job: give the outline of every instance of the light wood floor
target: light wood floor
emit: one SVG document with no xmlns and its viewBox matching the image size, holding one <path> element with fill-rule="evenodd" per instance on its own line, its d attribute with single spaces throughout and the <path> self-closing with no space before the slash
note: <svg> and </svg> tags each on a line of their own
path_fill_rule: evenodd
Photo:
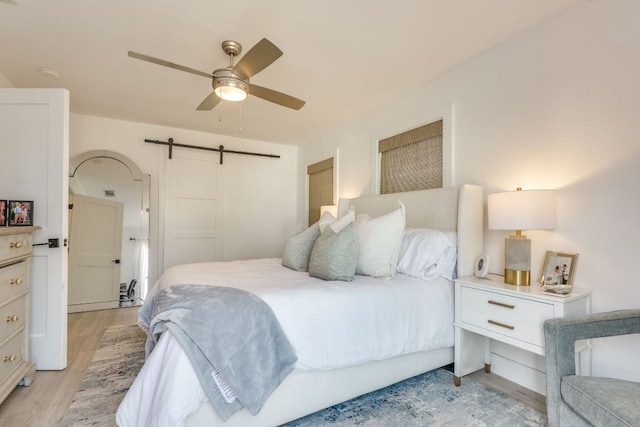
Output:
<svg viewBox="0 0 640 427">
<path fill-rule="evenodd" d="M 463 384 L 466 378 L 473 378 L 488 387 L 495 389 L 520 401 L 526 405 L 546 414 L 546 397 L 497 375 L 484 373 L 484 370 L 480 370 L 462 378 Z"/>
<path fill-rule="evenodd" d="M 17 387 L 0 406 L 0 426 L 25 427 L 52 427 L 59 426 L 67 408 L 70 404 L 99 343 L 106 327 L 113 325 L 135 325 L 137 320 L 137 311 L 139 307 L 124 308 L 69 314 L 68 319 L 68 331 L 67 368 L 62 371 L 38 371 L 35 380 L 30 387 Z"/>
<path fill-rule="evenodd" d="M 54 427 L 59 426 L 67 408 L 70 404 L 106 328 L 112 325 L 136 325 L 138 307 L 69 314 L 68 319 L 68 367 L 62 371 L 38 371 L 34 383 L 28 387 L 17 387 L 0 406 L 0 426 L 25 427 Z M 546 414 L 545 397 L 496 375 L 485 373 L 481 370 L 469 376 L 488 386 L 507 394 Z"/>
</svg>

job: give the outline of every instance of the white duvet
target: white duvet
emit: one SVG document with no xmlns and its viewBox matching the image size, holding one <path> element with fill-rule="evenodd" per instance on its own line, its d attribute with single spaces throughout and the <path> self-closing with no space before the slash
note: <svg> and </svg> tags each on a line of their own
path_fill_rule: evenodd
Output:
<svg viewBox="0 0 640 427">
<path fill-rule="evenodd" d="M 326 370 L 390 358 L 404 354 L 453 346 L 454 339 L 453 318 L 453 285 L 443 277 L 429 282 L 398 274 L 392 279 L 379 279 L 357 275 L 352 282 L 329 282 L 310 277 L 307 273 L 294 271 L 282 266 L 279 258 L 254 260 L 189 264 L 169 268 L 150 291 L 148 297 L 159 290 L 174 284 L 192 284 L 226 286 L 247 290 L 260 297 L 271 307 L 298 356 L 296 370 Z M 179 345 L 169 333 L 165 333 L 148 359 L 118 410 L 117 421 L 119 426 L 148 426 L 179 425 L 182 419 L 198 408 L 206 399 L 188 360 Z"/>
</svg>

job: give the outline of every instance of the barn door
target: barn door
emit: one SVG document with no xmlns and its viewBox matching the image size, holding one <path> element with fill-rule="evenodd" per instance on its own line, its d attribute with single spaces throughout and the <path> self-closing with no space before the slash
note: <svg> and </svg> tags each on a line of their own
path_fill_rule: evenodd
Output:
<svg viewBox="0 0 640 427">
<path fill-rule="evenodd" d="M 222 260 L 222 222 L 221 167 L 217 154 L 199 151 L 173 148 L 172 159 L 166 159 L 165 168 L 165 218 L 164 237 L 163 270 L 178 264 Z"/>
</svg>

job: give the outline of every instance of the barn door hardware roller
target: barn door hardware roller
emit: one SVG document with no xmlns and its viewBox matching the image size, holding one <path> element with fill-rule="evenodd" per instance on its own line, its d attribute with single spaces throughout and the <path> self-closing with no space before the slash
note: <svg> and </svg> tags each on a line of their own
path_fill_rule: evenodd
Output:
<svg viewBox="0 0 640 427">
<path fill-rule="evenodd" d="M 174 142 L 173 138 L 169 138 L 168 141 L 164 141 L 156 140 L 145 139 L 145 142 L 160 145 L 165 145 L 169 147 L 168 156 L 169 159 L 172 159 L 173 148 L 176 147 L 218 152 L 220 155 L 220 164 L 223 164 L 223 156 L 225 153 L 254 156 L 263 157 L 276 158 L 280 158 L 280 155 L 268 154 L 251 152 L 232 150 L 225 149 L 223 145 L 221 145 L 217 148 L 213 148 L 186 144 L 176 143 Z"/>
</svg>

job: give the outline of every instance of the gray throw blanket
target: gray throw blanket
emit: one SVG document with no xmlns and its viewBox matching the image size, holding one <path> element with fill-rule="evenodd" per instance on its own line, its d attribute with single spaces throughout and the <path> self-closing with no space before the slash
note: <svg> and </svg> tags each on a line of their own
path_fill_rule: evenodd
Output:
<svg viewBox="0 0 640 427">
<path fill-rule="evenodd" d="M 293 369 L 297 358 L 293 349 L 271 309 L 263 300 L 248 292 L 234 288 L 191 285 L 175 285 L 158 292 L 139 311 L 140 320 L 149 326 L 146 348 L 147 355 L 152 351 L 161 333 L 169 329 L 187 354 L 198 376 L 205 393 L 222 419 L 226 420 L 244 406 L 254 415 L 259 412 L 267 398 Z M 228 393 L 225 382 L 233 393 Z M 216 384 L 216 380 L 221 384 L 220 389 Z"/>
</svg>

